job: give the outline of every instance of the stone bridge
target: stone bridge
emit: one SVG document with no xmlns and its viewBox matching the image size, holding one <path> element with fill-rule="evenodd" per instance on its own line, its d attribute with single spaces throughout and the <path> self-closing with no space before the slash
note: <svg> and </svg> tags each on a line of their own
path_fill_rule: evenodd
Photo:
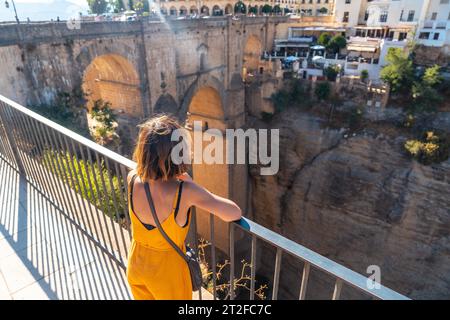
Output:
<svg viewBox="0 0 450 320">
<path fill-rule="evenodd" d="M 120 131 L 135 137 L 136 124 L 152 114 L 166 111 L 175 114 L 182 120 L 199 119 L 210 128 L 238 128 L 245 124 L 245 92 L 242 76 L 243 67 L 248 71 L 257 69 L 261 53 L 265 50 L 271 50 L 278 25 L 286 22 L 286 17 L 258 17 L 248 18 L 244 16 L 237 21 L 230 17 L 189 20 L 81 23 L 81 29 L 71 29 L 64 23 L 28 24 L 0 26 L 0 93 L 24 105 L 52 104 L 59 93 L 83 89 L 88 108 L 98 99 L 108 101 L 119 115 Z M 225 165 L 194 166 L 194 178 L 215 193 L 232 198 L 245 209 L 247 205 L 247 169 L 245 165 Z"/>
</svg>

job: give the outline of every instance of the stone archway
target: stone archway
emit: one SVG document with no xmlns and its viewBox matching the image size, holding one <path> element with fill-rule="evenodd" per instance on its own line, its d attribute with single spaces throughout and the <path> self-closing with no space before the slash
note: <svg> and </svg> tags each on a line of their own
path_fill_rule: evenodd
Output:
<svg viewBox="0 0 450 320">
<path fill-rule="evenodd" d="M 135 117 L 139 117 L 143 115 L 143 106 L 141 98 L 140 81 L 139 76 L 133 65 L 127 59 L 120 55 L 114 54 L 106 54 L 97 57 L 90 63 L 83 74 L 82 87 L 83 91 L 86 95 L 87 105 L 88 111 L 92 108 L 95 102 L 100 99 L 111 104 L 111 108 L 118 113 L 123 113 L 128 116 Z"/>
<path fill-rule="evenodd" d="M 259 65 L 260 60 L 262 53 L 262 44 L 259 38 L 254 35 L 250 35 L 247 40 L 244 48 L 243 61 L 243 68 L 245 68 L 246 72 L 253 72 L 257 70 Z"/>
<path fill-rule="evenodd" d="M 225 14 L 233 14 L 234 10 L 233 12 L 233 5 L 231 4 L 227 4 L 225 8 Z"/>
<path fill-rule="evenodd" d="M 200 10 L 201 14 L 208 16 L 210 15 L 209 7 L 208 7 L 204 5 L 205 6 L 202 6 Z"/>
<path fill-rule="evenodd" d="M 169 94 L 162 94 L 158 99 L 154 106 L 153 113 L 156 114 L 166 113 L 174 116 L 178 116 L 178 106 L 174 98 Z"/>
<path fill-rule="evenodd" d="M 223 100 L 219 91 L 215 88 L 206 84 L 196 90 L 188 104 L 187 122 L 194 140 L 193 149 L 194 154 L 198 152 L 195 148 L 200 145 L 202 147 L 201 152 L 205 152 L 206 149 L 212 142 L 219 141 L 225 142 L 224 131 L 226 127 Z M 230 173 L 231 165 L 225 163 L 226 148 L 223 143 L 223 163 L 210 163 L 204 158 L 202 163 L 195 163 L 195 158 L 192 167 L 193 179 L 198 183 L 217 195 L 230 198 L 231 175 Z M 214 219 L 217 230 L 216 237 L 216 247 L 224 251 L 228 251 L 228 242 L 227 238 L 228 234 L 227 224 L 216 218 Z M 208 238 L 209 230 L 209 212 L 205 212 L 197 208 L 197 217 L 198 233 Z M 195 139 L 202 133 L 203 141 L 196 145 Z M 204 131 L 207 129 L 220 129 L 212 135 Z M 198 127 L 194 126 L 194 121 L 200 121 L 202 125 Z"/>
</svg>

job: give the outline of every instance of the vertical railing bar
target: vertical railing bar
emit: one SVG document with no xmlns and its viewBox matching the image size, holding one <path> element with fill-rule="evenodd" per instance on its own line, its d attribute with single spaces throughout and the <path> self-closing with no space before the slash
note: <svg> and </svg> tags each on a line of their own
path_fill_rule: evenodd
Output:
<svg viewBox="0 0 450 320">
<path fill-rule="evenodd" d="M 0 101 L 0 108 L 2 108 L 2 110 L 0 110 L 0 118 L 2 125 L 2 130 L 4 139 L 2 139 L 3 148 L 4 148 L 6 155 L 6 156 L 13 165 L 19 169 L 18 165 L 13 153 L 13 146 L 12 148 L 11 143 L 9 140 L 7 130 L 8 132 L 7 125 L 4 123 L 8 120 L 4 118 L 6 117 L 2 117 L 2 112 L 4 113 L 7 108 L 9 108 L 9 106 Z"/>
<path fill-rule="evenodd" d="M 234 223 L 229 223 L 229 232 L 230 244 L 229 242 L 230 249 L 229 247 L 230 253 L 230 300 L 234 300 L 235 294 L 234 286 L 235 271 L 235 261 L 234 244 L 235 232 L 234 227 Z"/>
<path fill-rule="evenodd" d="M 217 298 L 216 285 L 217 281 L 216 258 L 215 234 L 214 221 L 214 215 L 210 213 L 209 220 L 210 218 L 210 229 L 211 249 L 211 263 L 212 267 L 213 293 L 213 299 L 216 300 Z"/>
<path fill-rule="evenodd" d="M 92 210 L 92 205 L 89 198 L 88 191 L 87 186 L 86 188 L 86 183 L 83 177 L 83 172 L 77 152 L 73 139 L 70 139 L 70 145 L 67 141 L 67 137 L 64 135 L 64 140 L 68 149 L 70 149 L 70 146 L 75 160 L 76 167 L 80 173 L 81 177 L 81 184 L 77 179 L 80 189 L 85 196 L 84 200 L 82 200 L 85 207 L 86 215 L 86 219 L 88 222 L 89 229 L 91 235 L 94 231 L 96 236 L 98 236 L 97 230 L 95 222 L 94 214 Z M 87 206 L 89 208 L 89 214 L 86 208 Z M 92 219 L 92 225 L 90 224 Z M 75 166 L 74 168 L 74 169 L 76 173 Z M 90 217 L 88 216 L 90 213 Z M 98 237 L 93 237 L 96 238 Z M 87 205 L 86 204 L 87 201 Z"/>
<path fill-rule="evenodd" d="M 272 296 L 272 300 L 277 300 L 279 284 L 279 280 L 281 264 L 282 254 L 282 250 L 279 246 L 277 249 L 275 265 L 274 278 L 273 291 Z"/>
<path fill-rule="evenodd" d="M 50 142 L 51 148 L 55 151 L 56 157 L 57 170 L 56 177 L 59 184 L 68 202 L 70 209 L 67 213 L 76 221 L 75 216 L 76 212 L 76 208 L 73 202 L 73 198 L 71 197 L 70 192 L 66 187 L 68 187 L 64 177 L 66 176 L 63 163 L 61 165 L 61 159 L 60 150 L 57 149 L 56 144 L 50 133 L 50 131 L 54 132 L 54 129 L 47 126 L 45 126 L 45 131 L 48 138 Z"/>
<path fill-rule="evenodd" d="M 85 182 L 84 182 L 82 169 L 80 165 L 76 149 L 72 139 L 70 139 L 71 143 L 70 146 L 67 140 L 67 136 L 63 135 L 64 144 L 65 144 L 67 152 L 69 153 L 70 157 L 71 170 L 73 170 L 73 175 L 80 194 L 79 199 L 83 205 L 84 211 L 86 218 L 87 223 L 85 222 L 84 215 L 82 217 L 83 222 L 89 229 L 88 233 L 92 235 L 93 230 L 95 229 L 94 219 L 92 222 L 94 224 L 94 229 L 92 228 L 91 222 L 89 218 L 89 213 L 92 219 L 94 216 L 91 203 L 90 203 Z M 78 177 L 76 173 L 78 168 L 79 175 Z M 88 211 L 87 207 L 89 208 L 89 212 Z M 75 161 L 72 159 L 75 158 Z M 69 147 L 72 146 L 72 148 Z"/>
<path fill-rule="evenodd" d="M 52 129 L 47 131 L 57 150 L 58 150 L 58 161 L 62 179 L 62 186 L 66 192 L 67 196 L 70 201 L 71 207 L 73 211 L 72 214 L 73 219 L 80 225 L 80 222 L 83 223 L 79 215 L 79 211 L 82 209 L 79 206 L 79 199 L 78 194 L 74 188 L 76 186 L 70 187 L 70 177 L 71 173 L 70 171 L 69 164 L 72 159 L 68 160 L 65 151 L 64 147 L 60 139 L 57 138 L 59 133 Z"/>
<path fill-rule="evenodd" d="M 23 125 L 20 124 L 20 120 L 16 119 L 21 117 L 21 114 L 15 115 L 13 110 L 9 108 L 9 115 L 8 111 L 4 110 L 2 114 L 8 114 L 10 120 L 12 125 L 13 123 L 14 128 L 8 128 L 10 138 L 7 137 L 8 141 L 11 137 L 12 138 L 14 146 L 13 148 L 16 150 L 17 154 L 20 158 L 20 160 L 15 160 L 21 162 L 23 170 L 22 174 L 30 178 L 34 179 L 33 175 L 33 171 L 30 164 L 25 151 L 26 149 L 26 141 L 24 141 L 25 137 Z"/>
<path fill-rule="evenodd" d="M 8 121 L 3 121 L 6 130 L 5 131 L 6 134 L 10 144 L 12 153 L 13 153 L 14 159 L 16 163 L 20 173 L 25 174 L 25 170 L 21 161 L 22 161 L 18 151 L 18 149 L 15 143 L 16 141 L 13 140 L 11 136 L 13 131 L 10 127 L 9 129 Z M 7 109 L 2 107 L 0 111 L 0 115 L 5 113 L 2 112 L 6 110 Z M 3 115 L 2 118 L 6 118 Z"/>
<path fill-rule="evenodd" d="M 99 168 L 100 175 L 100 179 L 104 193 L 105 197 L 108 199 L 108 203 L 111 198 L 113 199 L 113 203 L 115 210 L 115 214 L 118 214 L 119 212 L 115 198 L 109 195 L 106 186 L 105 180 L 103 175 L 103 171 L 101 165 L 100 159 L 97 151 L 94 152 L 96 158 L 97 164 Z M 123 263 L 124 262 L 121 254 L 119 242 L 115 228 L 114 221 L 112 216 L 108 211 L 108 214 L 103 213 L 105 225 L 109 225 L 106 217 L 104 216 L 108 215 L 110 219 L 109 220 L 116 246 L 117 246 L 117 251 L 119 255 L 118 259 Z M 111 244 L 112 253 L 114 253 L 114 246 L 112 241 Z M 103 162 L 108 162 L 106 161 L 108 160 L 103 157 Z M 111 188 L 111 193 L 115 193 L 113 188 L 112 190 Z"/>
<path fill-rule="evenodd" d="M 251 252 L 251 272 L 250 291 L 250 300 L 254 300 L 255 288 L 256 267 L 256 253 L 257 239 L 256 235 L 252 235 Z"/>
<path fill-rule="evenodd" d="M 54 165 L 50 159 L 47 159 L 45 155 L 45 143 L 43 139 L 42 130 L 38 131 L 39 122 L 29 118 L 30 117 L 25 117 L 25 122 L 28 122 L 29 126 L 34 133 L 37 138 L 36 145 L 38 148 L 38 150 L 42 156 L 42 163 L 37 162 L 36 165 L 39 169 L 43 176 L 43 180 L 48 182 L 48 189 L 53 197 L 51 197 L 56 203 L 64 209 L 65 202 L 64 202 L 59 189 L 56 184 L 54 174 L 51 173 L 52 169 L 55 173 L 56 171 Z"/>
<path fill-rule="evenodd" d="M 53 151 L 56 151 L 53 145 L 49 142 L 49 138 L 46 133 L 47 126 L 39 122 L 36 122 L 36 126 L 39 127 L 40 134 L 44 141 L 44 150 L 43 154 L 45 160 L 45 146 L 49 147 L 48 148 L 49 154 L 48 161 L 51 165 L 51 169 L 48 173 L 48 176 L 52 177 L 53 186 L 57 191 L 58 197 L 57 202 L 61 204 L 63 210 L 70 216 L 70 210 L 68 202 L 65 194 L 60 186 L 60 182 L 58 179 L 59 170 L 57 169 L 58 165 L 57 161 L 54 157 Z"/>
<path fill-rule="evenodd" d="M 83 149 L 85 146 L 78 142 L 77 142 L 84 165 L 86 172 L 88 183 L 89 188 L 91 192 L 93 203 L 91 204 L 95 207 L 96 215 L 93 219 L 93 223 L 95 227 L 96 237 L 99 238 L 101 234 L 105 245 L 106 243 L 106 238 L 102 226 L 101 228 L 100 217 L 103 213 L 99 209 L 96 203 L 96 200 L 100 201 L 99 195 L 94 193 L 93 184 L 91 180 L 91 169 L 94 176 L 95 175 L 94 165 L 91 160 L 90 164 L 87 160 L 87 157 L 85 157 Z M 101 233 L 98 233 L 96 225 L 97 225 Z M 97 188 L 96 190 L 98 190 L 98 186 Z M 96 222 L 97 219 L 97 224 Z"/>
<path fill-rule="evenodd" d="M 88 156 L 89 161 L 93 164 L 91 170 L 93 171 L 94 185 L 96 186 L 97 194 L 99 202 L 99 206 L 102 206 L 102 199 L 98 181 L 95 172 L 94 167 L 95 169 L 95 165 L 92 159 L 91 153 L 91 149 L 90 148 L 86 148 L 86 152 Z M 104 208 L 101 208 L 101 210 L 99 210 L 100 215 L 98 218 L 99 224 L 101 227 L 101 223 L 100 220 L 103 220 L 104 226 L 105 227 L 109 242 L 108 241 L 107 243 L 105 238 L 105 244 L 109 243 L 109 249 L 113 252 L 111 252 L 115 257 L 114 252 L 114 251 L 112 247 L 112 241 L 109 229 L 107 223 L 105 215 L 104 211 L 103 213 Z M 101 167 L 97 163 L 99 175 L 102 176 L 102 172 Z M 100 228 L 101 230 L 104 228 Z"/>
<path fill-rule="evenodd" d="M 5 155 L 13 165 L 17 167 L 16 160 L 15 162 L 14 156 L 12 153 L 12 148 L 10 145 L 6 131 L 6 125 L 3 123 L 7 120 L 3 118 L 1 113 L 3 109 L 4 110 L 9 107 L 1 101 L 0 102 L 0 108 L 2 108 L 2 110 L 0 110 L 0 120 L 2 130 L 2 134 L 3 138 L 1 142 L 5 151 Z"/>
<path fill-rule="evenodd" d="M 195 243 L 193 244 L 195 247 L 197 253 L 198 251 L 199 245 L 199 241 L 197 231 L 197 214 L 196 207 L 193 207 L 192 210 L 191 215 L 192 213 L 192 219 L 191 223 L 193 223 L 193 229 L 194 239 Z M 199 294 L 199 300 L 203 300 L 202 297 L 202 287 L 198 290 Z"/>
<path fill-rule="evenodd" d="M 123 234 L 122 228 L 120 225 L 120 218 L 121 210 L 119 210 L 118 201 L 117 195 L 115 190 L 111 175 L 111 171 L 109 163 L 110 160 L 108 158 L 104 158 L 108 175 L 109 184 L 111 189 L 111 193 L 113 194 L 113 202 L 115 206 L 116 210 L 116 213 L 117 225 L 119 228 L 123 245 L 124 255 L 126 257 L 127 253 L 126 247 L 127 247 Z M 117 243 L 119 254 L 121 254 L 120 245 L 119 244 L 119 240 L 117 239 Z M 111 216 L 111 221 L 113 225 L 113 230 L 116 230 L 115 225 L 114 227 L 115 222 Z M 121 187 L 119 182 L 118 183 L 118 188 L 120 189 Z M 119 181 L 119 180 L 119 176 L 115 178 Z M 121 255 L 121 260 L 123 261 L 122 257 L 124 257 Z"/>
<path fill-rule="evenodd" d="M 1 145 L 2 143 L 2 149 L 5 151 L 2 153 L 4 158 L 8 160 L 7 161 L 15 167 L 17 167 L 17 165 L 11 152 L 9 143 L 7 140 L 7 138 L 3 124 L 1 124 L 2 136 L 1 134 L 2 138 L 0 141 Z M 0 119 L 1 121 L 1 117 Z"/>
<path fill-rule="evenodd" d="M 121 202 L 121 205 L 123 209 L 122 213 L 123 213 L 125 221 L 126 221 L 127 212 L 128 208 L 127 204 L 127 198 L 124 193 L 122 189 L 123 184 L 127 185 L 127 181 L 122 178 L 118 163 L 115 161 L 113 161 L 114 165 L 114 169 L 117 179 Z M 121 236 L 123 240 L 124 244 L 126 243 L 124 233 L 123 221 L 121 218 L 118 222 L 121 232 Z M 128 255 L 128 249 L 126 245 L 125 246 L 125 254 Z"/>
<path fill-rule="evenodd" d="M 130 241 L 132 237 L 131 232 L 131 223 L 128 210 L 128 192 L 129 194 L 128 187 L 128 182 L 127 177 L 128 175 L 126 170 L 130 168 L 127 168 L 121 164 L 119 166 L 121 175 L 124 182 L 125 191 L 126 197 L 127 206 L 126 213 L 126 218 L 128 230 Z"/>
<path fill-rule="evenodd" d="M 343 283 L 341 279 L 339 278 L 337 278 L 335 284 L 333 293 L 332 300 L 339 300 L 340 298 L 341 291 Z"/>
<path fill-rule="evenodd" d="M 300 287 L 299 300 L 305 300 L 308 282 L 309 278 L 310 270 L 310 263 L 305 261 L 304 264 L 302 275 L 301 285 Z"/>
<path fill-rule="evenodd" d="M 71 182 L 73 186 L 72 190 L 75 198 L 76 197 L 78 205 L 78 208 L 80 208 L 81 213 L 77 216 L 81 216 L 81 220 L 85 229 L 88 225 L 85 220 L 85 216 L 87 216 L 87 212 L 86 205 L 78 178 L 80 177 L 76 173 L 73 161 L 73 156 L 70 151 L 67 144 L 66 135 L 61 138 L 62 134 L 58 132 L 56 134 L 60 143 L 61 147 L 64 149 L 68 165 L 68 169 Z M 63 142 L 64 139 L 64 144 Z"/>
<path fill-rule="evenodd" d="M 36 159 L 32 159 L 30 155 L 29 163 L 30 161 L 32 169 L 30 175 L 34 181 L 36 183 L 48 193 L 50 189 L 47 183 L 46 179 L 43 179 L 43 175 L 38 173 L 42 170 L 38 170 L 38 163 Z M 30 130 L 24 130 L 26 136 L 30 143 L 34 145 L 37 149 L 38 148 L 37 144 L 34 138 L 30 133 Z M 22 128 L 26 128 L 27 127 L 26 122 L 26 116 L 22 115 L 18 118 L 21 123 Z M 30 129 L 30 126 L 28 126 L 28 129 Z"/>
</svg>

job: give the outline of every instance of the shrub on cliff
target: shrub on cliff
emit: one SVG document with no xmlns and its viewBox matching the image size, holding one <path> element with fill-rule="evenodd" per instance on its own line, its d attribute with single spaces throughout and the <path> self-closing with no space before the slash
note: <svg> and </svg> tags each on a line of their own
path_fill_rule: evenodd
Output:
<svg viewBox="0 0 450 320">
<path fill-rule="evenodd" d="M 311 106 L 309 96 L 309 88 L 303 85 L 301 81 L 297 79 L 293 79 L 282 89 L 271 95 L 271 99 L 274 104 L 276 112 L 280 112 L 290 107 L 299 108 L 308 108 Z"/>
<path fill-rule="evenodd" d="M 316 97 L 320 100 L 326 100 L 330 97 L 331 91 L 331 86 L 329 82 L 320 82 L 322 83 L 318 83 L 315 89 L 315 93 Z"/>
<path fill-rule="evenodd" d="M 447 138 L 443 135 L 439 135 L 432 131 L 426 131 L 420 139 L 407 140 L 404 146 L 408 154 L 419 162 L 425 165 L 429 165 L 435 163 L 439 163 L 448 159 L 449 155 L 449 143 Z"/>
</svg>

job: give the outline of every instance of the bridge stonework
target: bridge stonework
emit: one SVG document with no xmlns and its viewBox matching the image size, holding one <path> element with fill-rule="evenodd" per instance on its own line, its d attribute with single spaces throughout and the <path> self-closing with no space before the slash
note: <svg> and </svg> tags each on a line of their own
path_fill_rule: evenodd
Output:
<svg viewBox="0 0 450 320">
<path fill-rule="evenodd" d="M 0 93 L 25 105 L 52 104 L 59 92 L 72 92 L 79 88 L 86 94 L 87 108 L 91 107 L 95 100 L 102 99 L 110 102 L 119 115 L 120 122 L 130 131 L 130 136 L 135 136 L 136 124 L 155 113 L 171 112 L 183 121 L 203 120 L 212 129 L 238 128 L 245 125 L 245 91 L 241 75 L 245 60 L 251 60 L 252 65 L 258 50 L 271 50 L 278 25 L 286 23 L 286 17 L 263 17 L 234 19 L 227 17 L 219 19 L 180 20 L 164 22 L 147 21 L 82 23 L 80 29 L 71 30 L 63 23 L 9 25 L 0 27 Z M 194 178 L 214 192 L 233 199 L 245 210 L 247 206 L 247 168 L 243 165 L 194 166 Z M 221 245 L 225 250 L 226 243 L 225 238 Z"/>
</svg>

